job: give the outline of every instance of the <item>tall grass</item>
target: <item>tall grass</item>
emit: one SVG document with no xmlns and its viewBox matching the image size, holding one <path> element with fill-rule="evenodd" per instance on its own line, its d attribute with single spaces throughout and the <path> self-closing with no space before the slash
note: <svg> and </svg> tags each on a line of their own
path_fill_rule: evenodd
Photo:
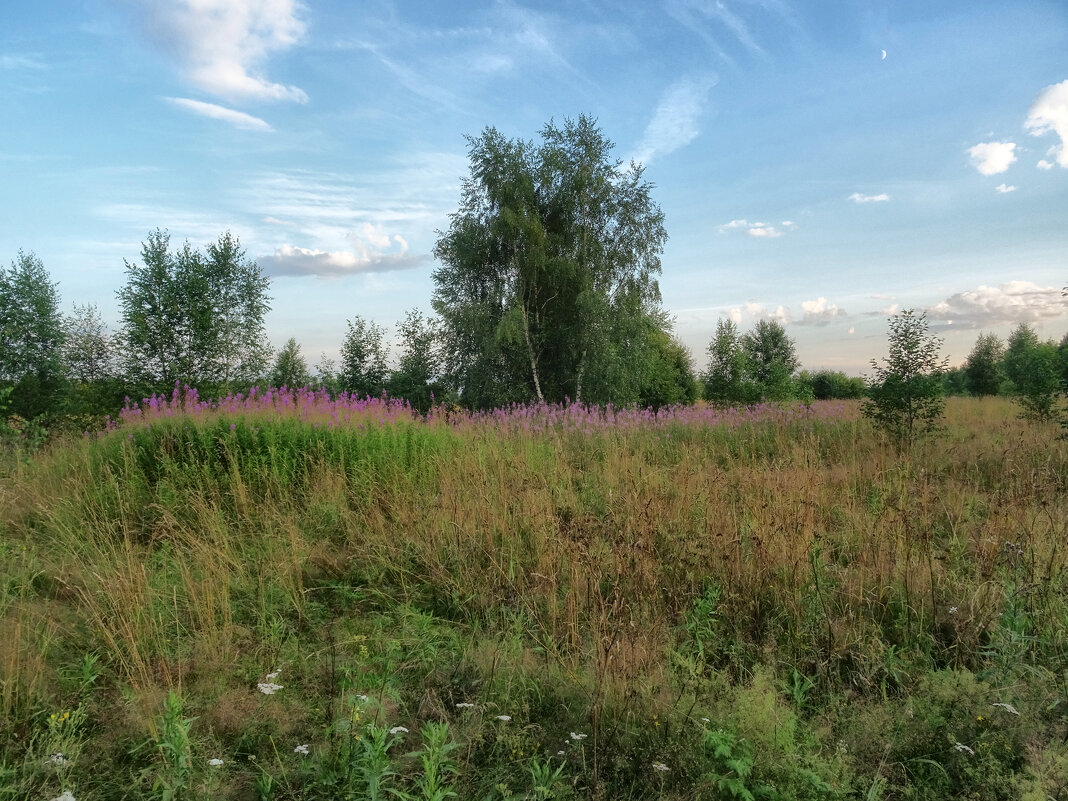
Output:
<svg viewBox="0 0 1068 801">
<path fill-rule="evenodd" d="M 1068 772 L 1058 711 L 1066 695 L 1064 551 L 1068 449 L 1052 427 L 1028 426 L 1000 401 L 951 400 L 947 435 L 902 455 L 884 445 L 848 404 L 746 410 L 670 409 L 657 414 L 580 407 L 516 409 L 478 416 L 438 411 L 423 419 L 394 403 L 273 390 L 206 404 L 188 393 L 129 407 L 110 431 L 56 447 L 0 484 L 4 566 L 0 591 L 1 796 L 51 798 L 70 788 L 80 798 L 183 797 L 363 798 L 382 783 L 414 796 L 445 781 L 461 798 L 1008 797 L 1066 792 Z M 75 758 L 58 767 L 47 753 L 50 715 L 75 709 L 83 716 L 62 732 Z M 421 729 L 434 733 L 421 759 L 400 756 Z"/>
</svg>

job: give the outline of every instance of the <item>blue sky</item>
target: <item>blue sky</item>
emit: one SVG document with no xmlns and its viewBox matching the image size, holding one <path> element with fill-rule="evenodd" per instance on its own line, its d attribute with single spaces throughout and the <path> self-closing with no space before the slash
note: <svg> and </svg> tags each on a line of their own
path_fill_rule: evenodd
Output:
<svg viewBox="0 0 1068 801">
<path fill-rule="evenodd" d="M 59 284 L 64 305 L 95 303 L 114 326 L 126 260 L 139 261 L 142 240 L 157 227 L 201 247 L 229 228 L 273 280 L 268 330 L 275 347 L 295 335 L 310 363 L 338 348 L 348 319 L 357 314 L 390 326 L 409 308 L 430 309 L 433 241 L 456 207 L 467 166 L 465 138 L 492 124 L 508 136 L 534 138 L 547 120 L 595 116 L 621 158 L 643 162 L 669 233 L 660 281 L 664 302 L 699 368 L 718 318 L 731 316 L 745 330 L 762 316 L 784 320 L 805 365 L 860 373 L 885 352 L 886 315 L 900 308 L 926 309 L 954 364 L 964 359 L 981 330 L 1006 334 L 1019 320 L 1058 340 L 1068 327 L 1068 182 L 1068 5 L 1057 2 L 903 2 L 899 0 L 649 0 L 645 2 L 344 2 L 340 0 L 57 0 L 6 4 L 0 14 L 0 262 L 34 250 Z"/>
</svg>

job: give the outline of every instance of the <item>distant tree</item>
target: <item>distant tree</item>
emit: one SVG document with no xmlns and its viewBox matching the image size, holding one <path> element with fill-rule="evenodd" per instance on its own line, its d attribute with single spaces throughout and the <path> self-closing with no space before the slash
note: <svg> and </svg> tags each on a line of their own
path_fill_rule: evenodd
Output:
<svg viewBox="0 0 1068 801">
<path fill-rule="evenodd" d="M 1004 359 L 1005 372 L 1011 383 L 1013 397 L 1022 408 L 1022 415 L 1026 418 L 1036 420 L 1052 420 L 1059 415 L 1059 395 L 1063 388 L 1061 359 L 1057 344 L 1052 340 L 1045 342 L 1040 341 L 1034 329 L 1026 324 L 1020 324 L 1010 333 Z"/>
<path fill-rule="evenodd" d="M 966 388 L 974 396 L 992 396 L 998 394 L 1004 377 L 1002 368 L 1005 346 L 1001 339 L 994 333 L 980 335 L 964 366 Z"/>
<path fill-rule="evenodd" d="M 237 239 L 227 232 L 202 255 L 186 243 L 172 254 L 168 232 L 156 229 L 142 245 L 142 265 L 126 262 L 127 285 L 117 293 L 122 308 L 124 369 L 129 379 L 150 389 L 166 391 L 174 382 L 185 382 L 205 392 L 224 391 L 251 383 L 263 375 L 269 351 L 264 334 L 264 318 L 269 306 L 269 280 L 260 275 L 257 265 L 246 259 Z"/>
<path fill-rule="evenodd" d="M 793 340 L 787 334 L 782 324 L 775 320 L 759 320 L 752 331 L 742 336 L 742 345 L 745 352 L 745 367 L 748 378 L 760 387 L 762 393 L 768 400 L 780 400 L 794 396 L 793 378 L 800 365 Z"/>
<path fill-rule="evenodd" d="M 333 398 L 341 391 L 341 382 L 336 365 L 336 361 L 323 352 L 315 369 L 315 374 L 313 378 L 313 385 L 318 389 L 325 389 Z"/>
<path fill-rule="evenodd" d="M 638 405 L 644 408 L 658 409 L 664 406 L 692 404 L 700 395 L 700 387 L 694 373 L 693 361 L 689 350 L 677 339 L 669 334 L 661 326 L 649 324 L 646 334 L 646 346 L 648 354 L 643 361 L 645 368 L 639 390 Z"/>
<path fill-rule="evenodd" d="M 1031 353 L 1041 344 L 1037 334 L 1032 326 L 1026 323 L 1020 323 L 1013 329 L 1008 338 L 1004 352 L 1002 363 L 1004 373 L 1010 384 L 1010 391 L 1015 395 L 1028 381 L 1028 365 Z"/>
<path fill-rule="evenodd" d="M 72 314 L 63 319 L 64 340 L 62 359 L 68 378 L 76 383 L 90 384 L 116 377 L 117 368 L 114 335 L 109 331 L 100 314 L 98 307 L 94 304 L 79 305 L 74 303 Z"/>
<path fill-rule="evenodd" d="M 109 331 L 96 306 L 74 304 L 72 314 L 63 319 L 64 339 L 62 359 L 67 381 L 63 407 L 68 414 L 96 416 L 115 411 L 121 405 L 124 392 L 119 377 L 116 336 Z"/>
<path fill-rule="evenodd" d="M 447 231 L 440 234 L 434 251 L 442 266 L 435 271 L 433 307 L 441 319 L 446 372 L 468 405 L 486 407 L 516 401 L 578 401 L 634 403 L 640 392 L 641 359 L 649 356 L 643 318 L 658 320 L 660 256 L 666 237 L 662 214 L 638 165 L 627 167 L 610 155 L 614 146 L 586 116 L 559 126 L 551 122 L 541 130 L 541 143 L 510 140 L 488 127 L 479 138 L 469 138 L 470 177 L 464 181 L 461 203 Z"/>
<path fill-rule="evenodd" d="M 851 377 L 843 372 L 824 369 L 811 373 L 803 371 L 797 380 L 809 388 L 814 399 L 819 400 L 848 399 L 857 399 L 864 396 L 866 389 L 864 379 L 857 377 Z"/>
<path fill-rule="evenodd" d="M 301 354 L 301 349 L 295 338 L 290 337 L 276 356 L 269 378 L 270 385 L 274 387 L 286 387 L 292 389 L 304 388 L 312 383 L 305 360 Z"/>
<path fill-rule="evenodd" d="M 398 324 L 398 342 L 400 353 L 398 364 L 386 383 L 387 392 L 391 396 L 405 399 L 415 409 L 425 414 L 431 408 L 433 397 L 441 393 L 442 387 L 438 382 L 441 370 L 441 361 L 437 319 L 425 317 L 419 310 L 413 309 L 407 312 L 404 320 Z"/>
<path fill-rule="evenodd" d="M 944 390 L 941 376 L 949 361 L 938 356 L 942 340 L 929 334 L 926 314 L 917 315 L 914 310 L 905 310 L 889 319 L 889 354 L 881 366 L 875 359 L 871 363 L 875 374 L 868 387 L 869 398 L 861 404 L 861 411 L 900 448 L 908 449 L 918 437 L 939 431 L 944 408 Z"/>
<path fill-rule="evenodd" d="M 387 356 L 385 342 L 385 329 L 371 321 L 367 321 L 356 315 L 347 325 L 347 332 L 341 347 L 341 358 L 338 379 L 340 389 L 358 396 L 379 396 L 384 390 L 388 375 Z"/>
<path fill-rule="evenodd" d="M 264 376 L 270 357 L 270 350 L 265 331 L 265 317 L 270 308 L 270 279 L 262 274 L 256 262 L 248 258 L 238 239 L 227 230 L 217 241 L 208 246 L 203 263 L 211 312 L 205 349 L 211 354 L 205 369 L 208 378 L 225 390 L 250 386 Z"/>
<path fill-rule="evenodd" d="M 1066 392 L 1068 392 L 1068 332 L 1062 338 L 1058 346 L 1058 350 L 1062 388 Z"/>
<path fill-rule="evenodd" d="M 11 388 L 7 402 L 11 411 L 29 419 L 55 409 L 63 380 L 62 349 L 64 335 L 57 286 L 52 281 L 40 258 L 34 254 L 19 251 L 18 257 L 7 271 L 0 269 L 0 387 Z"/>
<path fill-rule="evenodd" d="M 731 320 L 721 318 L 717 323 L 715 334 L 706 351 L 709 360 L 705 371 L 702 375 L 704 386 L 704 397 L 715 403 L 727 404 L 743 402 L 742 385 L 746 370 L 746 354 L 737 324 Z"/>
<path fill-rule="evenodd" d="M 941 375 L 944 394 L 948 396 L 967 396 L 969 393 L 967 385 L 967 378 L 964 366 L 959 366 L 945 369 Z"/>
</svg>

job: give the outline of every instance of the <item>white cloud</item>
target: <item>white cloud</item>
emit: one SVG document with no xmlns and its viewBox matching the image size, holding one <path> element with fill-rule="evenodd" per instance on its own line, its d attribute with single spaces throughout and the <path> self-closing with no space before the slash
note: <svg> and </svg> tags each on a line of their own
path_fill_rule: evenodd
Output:
<svg viewBox="0 0 1068 801">
<path fill-rule="evenodd" d="M 751 236 L 761 238 L 776 238 L 782 236 L 782 232 L 772 226 L 760 224 L 749 228 L 746 233 Z"/>
<path fill-rule="evenodd" d="M 848 330 L 848 334 L 852 336 L 855 332 L 855 327 L 850 327 Z"/>
<path fill-rule="evenodd" d="M 272 82 L 263 77 L 260 69 L 271 53 L 288 49 L 300 40 L 304 32 L 304 23 L 296 16 L 297 0 L 166 0 L 162 2 L 140 1 L 147 13 L 151 34 L 180 62 L 192 84 L 215 95 L 236 99 L 307 101 L 307 95 L 299 88 Z"/>
<path fill-rule="evenodd" d="M 1008 193 L 1016 191 L 1016 186 L 1012 185 L 1006 185 L 1004 182 L 996 187 L 996 191 L 1000 193 Z"/>
<path fill-rule="evenodd" d="M 995 287 L 980 286 L 976 289 L 955 294 L 931 308 L 929 312 L 932 319 L 944 320 L 967 328 L 978 328 L 1006 323 L 1033 322 L 1065 316 L 1068 312 L 1059 287 L 1041 287 L 1028 281 L 1011 281 Z"/>
<path fill-rule="evenodd" d="M 847 198 L 859 204 L 864 203 L 885 202 L 890 200 L 889 194 L 883 193 L 876 195 L 867 195 L 857 192 L 855 192 Z"/>
<path fill-rule="evenodd" d="M 283 245 L 272 254 L 258 257 L 257 262 L 266 274 L 277 276 L 316 276 L 322 278 L 336 278 L 354 274 L 386 272 L 414 267 L 424 261 L 424 257 L 407 254 L 407 244 L 399 235 L 392 238 L 400 247 L 399 252 L 379 252 L 362 248 L 355 251 L 341 251 L 333 252 Z"/>
<path fill-rule="evenodd" d="M 1054 165 L 1050 162 L 1044 159 L 1040 159 L 1036 166 L 1040 169 L 1047 170 L 1051 169 Z"/>
<path fill-rule="evenodd" d="M 838 318 L 847 316 L 845 311 L 836 305 L 827 303 L 827 299 L 821 296 L 814 301 L 802 301 L 801 306 L 804 316 L 796 323 L 802 325 L 812 325 L 823 326 Z"/>
<path fill-rule="evenodd" d="M 1055 146 L 1050 154 L 1055 156 L 1055 160 L 1061 167 L 1068 168 L 1068 79 L 1060 83 L 1051 85 L 1043 89 L 1030 108 L 1025 125 L 1036 137 L 1053 130 L 1060 138 L 1061 142 L 1059 147 Z"/>
<path fill-rule="evenodd" d="M 645 164 L 650 163 L 655 157 L 666 155 L 688 144 L 699 135 L 698 121 L 709 91 L 717 83 L 714 78 L 706 76 L 699 78 L 685 78 L 675 83 L 663 96 L 643 135 L 641 142 L 631 160 Z"/>
<path fill-rule="evenodd" d="M 879 314 L 883 316 L 892 316 L 897 312 L 899 308 L 899 304 L 893 303 L 879 311 Z"/>
<path fill-rule="evenodd" d="M 1014 152 L 1016 145 L 1011 142 L 986 142 L 975 145 L 966 151 L 970 156 L 972 164 L 982 175 L 992 175 L 1005 172 L 1016 159 Z"/>
<path fill-rule="evenodd" d="M 789 309 L 779 304 L 772 312 L 763 304 L 747 300 L 741 307 L 733 307 L 728 310 L 727 315 L 735 324 L 740 324 L 745 316 L 754 320 L 767 319 L 776 320 L 784 324 L 790 321 Z"/>
<path fill-rule="evenodd" d="M 272 127 L 264 120 L 245 113 L 214 104 L 185 98 L 166 97 L 166 101 L 199 115 L 227 122 L 244 129 L 266 131 L 273 131 Z"/>
<path fill-rule="evenodd" d="M 718 226 L 718 229 L 721 233 L 727 230 L 738 228 L 748 228 L 749 224 L 747 220 L 743 219 L 736 219 L 722 225 Z"/>
<path fill-rule="evenodd" d="M 751 222 L 745 219 L 736 219 L 724 224 L 717 226 L 717 231 L 722 234 L 729 230 L 740 229 L 750 236 L 761 238 L 776 238 L 782 236 L 785 232 L 768 223 L 762 222 Z M 793 229 L 797 225 L 791 221 L 784 221 L 780 224 L 787 229 Z"/>
</svg>

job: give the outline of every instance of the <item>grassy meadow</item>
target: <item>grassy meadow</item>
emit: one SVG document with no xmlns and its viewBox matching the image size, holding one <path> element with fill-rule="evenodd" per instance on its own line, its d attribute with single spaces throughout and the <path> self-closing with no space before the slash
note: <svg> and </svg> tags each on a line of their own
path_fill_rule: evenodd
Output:
<svg viewBox="0 0 1068 801">
<path fill-rule="evenodd" d="M 420 421 L 400 405 L 278 391 L 216 403 L 162 399 L 127 411 L 104 432 L 56 444 L 32 459 L 6 463 L 0 480 L 0 799 L 385 799 L 1026 799 L 1068 799 L 1068 541 L 1068 447 L 1054 424 L 1025 423 L 1008 400 L 949 399 L 944 434 L 903 454 L 886 445 L 848 403 L 724 412 L 708 408 L 640 412 L 518 408 L 480 416 L 438 411 Z"/>
</svg>

